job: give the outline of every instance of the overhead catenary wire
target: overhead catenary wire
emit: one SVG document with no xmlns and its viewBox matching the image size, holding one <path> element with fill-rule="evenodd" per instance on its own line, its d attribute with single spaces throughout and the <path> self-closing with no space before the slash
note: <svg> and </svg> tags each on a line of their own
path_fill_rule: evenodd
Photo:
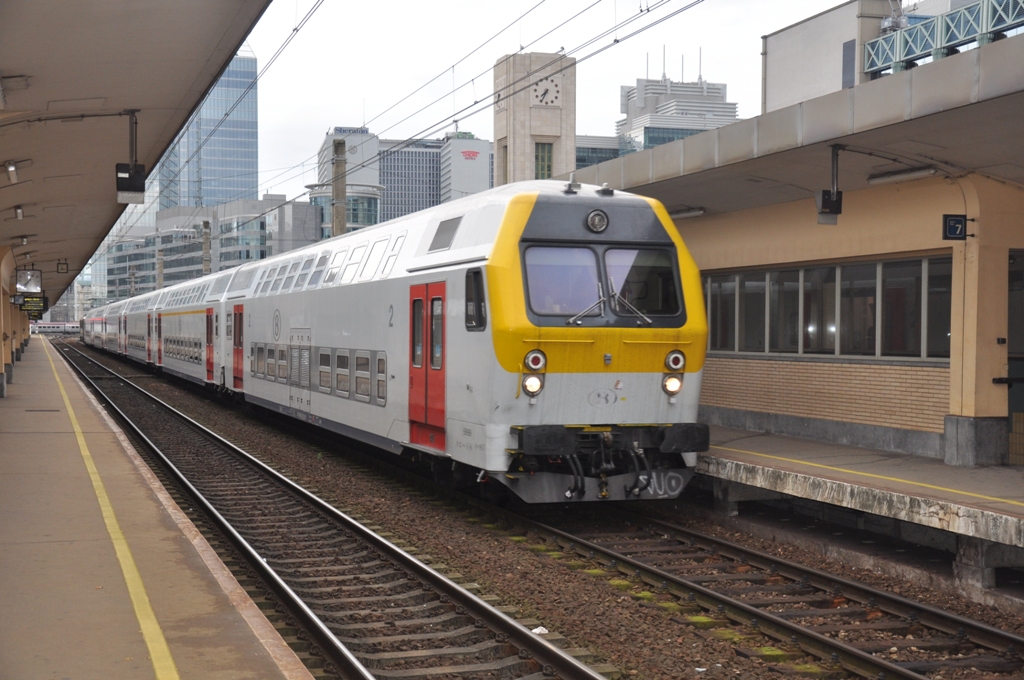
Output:
<svg viewBox="0 0 1024 680">
<path fill-rule="evenodd" d="M 244 98 L 287 46 L 316 10 L 322 4 L 323 0 L 319 0 L 304 17 L 302 21 L 293 28 L 288 37 L 277 50 L 271 59 L 261 70 L 256 78 L 236 100 L 220 119 L 217 124 L 185 162 L 179 164 L 179 168 L 169 180 L 177 179 L 183 170 L 195 157 L 198 153 L 212 137 Z M 541 0 L 502 29 L 471 50 L 452 65 L 379 114 L 373 117 L 367 124 L 376 120 L 402 103 L 444 75 L 450 69 L 454 71 L 454 67 L 461 63 L 515 25 L 543 4 L 547 0 Z M 597 0 L 594 2 L 529 43 L 526 47 L 520 46 L 520 52 L 567 24 L 604 0 Z M 137 226 L 153 206 L 149 207 L 138 214 L 136 219 L 114 236 L 114 243 Z M 422 107 L 409 116 L 385 129 L 382 134 L 430 107 L 437 102 L 433 102 L 425 107 Z M 309 161 L 318 156 L 318 152 L 289 168 L 288 170 L 305 165 Z M 183 129 L 191 125 L 201 110 L 201 105 L 183 127 Z M 450 92 L 453 96 L 456 92 L 476 79 L 472 79 L 455 88 Z M 113 244 L 112 242 L 103 253 L 93 254 L 92 259 L 108 254 Z M 196 207 L 189 219 L 194 219 L 198 214 L 200 206 Z M 158 188 L 158 194 L 163 194 L 166 190 Z M 267 184 L 281 175 L 279 175 L 264 183 Z M 296 198 L 302 197 L 310 192 L 305 192 Z M 347 135 L 342 139 L 346 139 L 351 135 Z M 486 71 L 476 77 L 484 75 Z"/>
<path fill-rule="evenodd" d="M 592 45 L 603 38 L 616 33 L 619 29 L 668 4 L 674 0 L 661 0 L 645 8 L 641 7 L 639 12 L 590 38 L 568 52 L 564 52 L 540 67 L 533 69 L 493 94 L 504 97 L 513 96 L 528 89 L 534 84 L 532 77 L 543 72 L 547 77 L 547 69 L 559 61 Z M 423 129 L 386 150 L 380 152 L 358 164 L 346 168 L 346 174 L 380 161 L 386 155 L 396 153 L 412 144 L 448 127 L 455 118 L 461 116 L 460 121 L 493 107 L 495 100 L 494 96 L 474 110 L 470 110 L 482 102 L 477 101 Z M 560 73 L 592 58 L 702 3 L 705 0 L 693 0 L 684 6 L 637 29 L 621 38 L 616 37 L 610 42 L 564 66 L 557 69 L 552 73 Z M 282 207 L 293 203 L 311 193 L 308 189 L 276 206 L 250 218 L 245 224 L 259 219 Z M 231 233 L 237 230 L 233 228 L 223 233 Z M 595 3 L 582 10 L 584 11 L 599 3 Z M 580 12 L 569 19 L 579 16 Z M 517 89 L 507 92 L 518 85 Z M 569 20 L 559 25 L 565 25 Z M 442 98 L 447 98 L 447 92 Z"/>
</svg>

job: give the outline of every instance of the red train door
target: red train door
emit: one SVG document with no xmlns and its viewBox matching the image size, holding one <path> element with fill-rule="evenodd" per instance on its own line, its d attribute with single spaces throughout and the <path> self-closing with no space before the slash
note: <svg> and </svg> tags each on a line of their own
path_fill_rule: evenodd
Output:
<svg viewBox="0 0 1024 680">
<path fill-rule="evenodd" d="M 153 330 L 152 315 L 148 313 L 147 316 L 147 325 L 146 348 L 146 357 L 148 363 L 152 363 L 152 334 Z"/>
<path fill-rule="evenodd" d="M 157 317 L 156 328 L 157 365 L 162 366 L 162 314 L 158 313 Z"/>
<path fill-rule="evenodd" d="M 206 309 L 206 347 L 205 352 L 207 381 L 212 382 L 214 378 L 213 351 L 213 339 L 214 333 L 213 328 L 214 316 L 213 318 L 214 309 L 211 307 Z"/>
<path fill-rule="evenodd" d="M 234 305 L 233 312 L 233 387 L 237 389 L 242 389 L 244 372 L 245 368 L 244 363 L 243 324 L 243 305 Z"/>
<path fill-rule="evenodd" d="M 410 286 L 410 387 L 409 398 L 410 442 L 441 450 L 445 450 L 445 371 L 445 309 L 446 299 L 444 282 Z"/>
</svg>

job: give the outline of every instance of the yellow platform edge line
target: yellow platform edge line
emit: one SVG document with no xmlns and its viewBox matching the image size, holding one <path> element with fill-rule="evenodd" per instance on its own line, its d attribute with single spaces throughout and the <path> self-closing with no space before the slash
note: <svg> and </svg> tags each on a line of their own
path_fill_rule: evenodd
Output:
<svg viewBox="0 0 1024 680">
<path fill-rule="evenodd" d="M 932 490 L 951 493 L 977 499 L 1002 503 L 1016 506 L 1024 507 L 1024 502 L 985 495 L 967 491 L 945 487 L 894 477 L 870 473 L 778 456 L 745 450 L 713 445 L 709 448 L 750 455 L 822 469 L 849 474 L 856 476 L 889 481 Z"/>
<path fill-rule="evenodd" d="M 77 440 L 78 445 L 92 484 L 109 535 L 116 553 L 142 634 L 149 653 L 157 680 L 179 680 L 179 675 L 170 650 L 149 600 L 143 581 L 109 499 L 106 490 L 87 445 L 84 435 L 59 375 L 48 347 L 50 343 L 44 340 L 43 346 L 61 394 Z"/>
</svg>

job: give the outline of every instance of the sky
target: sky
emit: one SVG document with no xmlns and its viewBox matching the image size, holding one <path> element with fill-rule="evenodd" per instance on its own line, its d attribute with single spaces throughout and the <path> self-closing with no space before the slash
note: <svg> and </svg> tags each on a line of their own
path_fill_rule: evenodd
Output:
<svg viewBox="0 0 1024 680">
<path fill-rule="evenodd" d="M 562 49 L 577 59 L 577 134 L 612 135 L 619 113 L 619 88 L 643 77 L 660 78 L 663 72 L 672 80 L 696 81 L 699 67 L 705 80 L 727 84 L 728 100 L 739 104 L 739 117 L 746 118 L 760 114 L 761 37 L 840 4 L 842 0 L 607 0 L 415 0 L 397 0 L 361 5 L 350 1 L 324 0 L 258 83 L 260 192 L 297 196 L 316 180 L 315 157 L 325 134 L 336 126 L 366 126 L 385 140 L 424 136 L 437 138 L 455 129 L 449 117 L 461 109 L 459 129 L 492 141 L 492 109 L 469 114 L 489 103 L 493 88 L 492 66 L 501 56 L 519 51 L 556 52 Z M 262 70 L 318 0 L 274 0 L 247 40 Z M 634 36 L 629 34 L 688 6 L 693 6 Z M 633 19 L 612 32 L 614 25 Z"/>
</svg>

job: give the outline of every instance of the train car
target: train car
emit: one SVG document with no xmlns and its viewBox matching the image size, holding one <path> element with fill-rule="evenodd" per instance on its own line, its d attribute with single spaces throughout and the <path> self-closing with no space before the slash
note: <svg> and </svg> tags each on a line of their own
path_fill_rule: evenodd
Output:
<svg viewBox="0 0 1024 680">
<path fill-rule="evenodd" d="M 231 270 L 180 284 L 154 295 L 98 309 L 106 328 L 143 329 L 157 356 L 145 359 L 167 371 L 241 395 L 246 401 L 399 454 L 412 452 L 433 462 L 438 475 L 503 485 L 528 503 L 667 498 L 678 496 L 692 475 L 697 453 L 708 449 L 708 429 L 696 420 L 708 331 L 698 269 L 660 202 L 601 187 L 541 181 L 508 185 Z M 107 330 L 102 346 L 142 361 L 130 341 L 118 343 Z M 138 325 L 143 312 L 155 323 Z"/>
<path fill-rule="evenodd" d="M 79 332 L 79 324 L 76 322 L 55 322 L 39 321 L 30 323 L 30 333 L 35 334 L 59 334 L 61 335 Z"/>
</svg>

